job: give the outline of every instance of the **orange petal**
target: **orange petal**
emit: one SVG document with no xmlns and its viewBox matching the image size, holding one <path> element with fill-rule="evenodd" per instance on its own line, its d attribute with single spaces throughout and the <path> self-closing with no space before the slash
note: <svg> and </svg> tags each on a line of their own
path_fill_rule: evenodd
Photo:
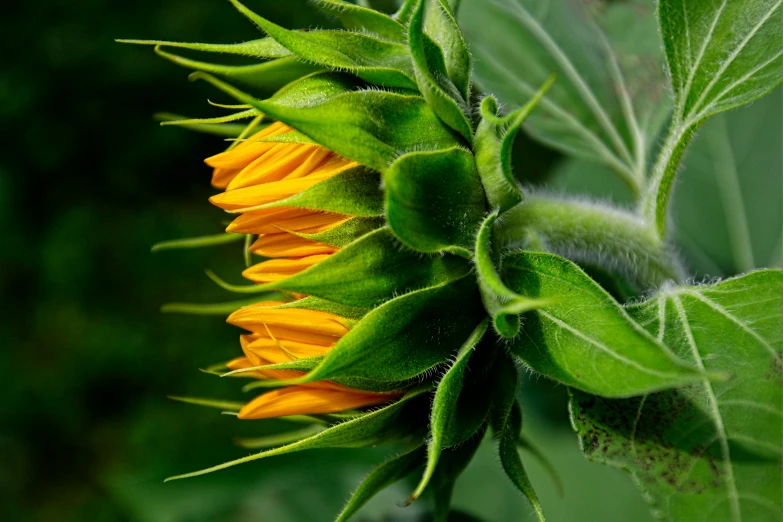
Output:
<svg viewBox="0 0 783 522">
<path fill-rule="evenodd" d="M 383 394 L 364 392 L 348 388 L 338 389 L 325 389 L 306 386 L 294 386 L 275 390 L 263 394 L 251 401 L 242 408 L 237 416 L 241 419 L 258 419 L 294 415 L 331 413 L 381 404 L 389 402 L 397 398 L 399 394 Z"/>
<path fill-rule="evenodd" d="M 258 283 L 262 283 L 278 281 L 282 280 L 313 266 L 328 258 L 330 254 L 320 254 L 301 258 L 281 259 L 275 259 L 257 264 L 243 271 L 243 276 L 252 281 Z"/>
<path fill-rule="evenodd" d="M 225 210 L 233 210 L 265 204 L 272 203 L 291 196 L 310 188 L 317 183 L 332 176 L 337 173 L 327 173 L 289 180 L 284 180 L 227 191 L 211 197 L 210 202 Z"/>
<path fill-rule="evenodd" d="M 258 140 L 289 132 L 293 129 L 279 122 L 276 122 L 239 143 L 230 150 L 215 155 L 206 159 L 205 163 L 210 166 L 215 168 L 234 169 L 241 169 L 247 166 L 261 154 L 272 148 L 277 143 L 273 142 L 262 142 Z"/>
<path fill-rule="evenodd" d="M 320 231 L 332 228 L 346 221 L 350 218 L 341 214 L 283 207 L 248 213 L 240 215 L 227 227 L 226 231 L 232 233 L 267 234 L 278 233 L 282 230 L 301 231 L 312 228 L 321 227 Z"/>
<path fill-rule="evenodd" d="M 251 356 L 270 361 L 271 364 L 283 363 L 292 360 L 290 353 L 297 358 L 304 358 L 324 355 L 330 351 L 331 347 L 311 343 L 307 343 L 283 339 L 259 336 L 259 338 L 249 343 L 243 348 L 248 357 L 252 360 Z M 279 347 L 283 346 L 284 350 Z"/>
<path fill-rule="evenodd" d="M 242 308 L 232 313 L 226 321 L 231 324 L 262 335 L 266 333 L 267 326 L 271 329 L 278 327 L 309 333 L 332 337 L 336 339 L 342 337 L 349 330 L 347 326 L 341 322 L 339 317 L 325 312 L 294 308 L 278 309 L 263 306 L 255 305 Z"/>
<path fill-rule="evenodd" d="M 250 251 L 261 256 L 273 258 L 282 257 L 296 257 L 309 256 L 319 254 L 332 254 L 340 249 L 335 247 L 287 233 L 278 233 L 276 234 L 268 234 L 260 236 L 249 248 Z"/>
<path fill-rule="evenodd" d="M 286 179 L 303 177 L 309 174 L 325 160 L 332 153 L 327 149 L 313 145 L 278 143 L 275 146 L 259 157 L 241 171 L 228 186 L 229 190 Z"/>
</svg>

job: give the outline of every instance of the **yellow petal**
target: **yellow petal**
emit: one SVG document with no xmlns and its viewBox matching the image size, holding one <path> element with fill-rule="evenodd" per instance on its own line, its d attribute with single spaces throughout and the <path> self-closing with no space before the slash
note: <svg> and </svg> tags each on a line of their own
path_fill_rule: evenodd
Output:
<svg viewBox="0 0 783 522">
<path fill-rule="evenodd" d="M 306 386 L 293 386 L 265 393 L 251 401 L 242 408 L 237 416 L 241 419 L 256 419 L 295 415 L 332 413 L 386 403 L 398 398 L 399 394 L 383 394 L 364 392 L 343 387 L 339 389 L 325 389 Z"/>
<path fill-rule="evenodd" d="M 298 257 L 309 256 L 319 254 L 330 254 L 336 252 L 339 248 L 303 238 L 287 233 L 280 233 L 276 234 L 268 234 L 260 236 L 249 248 L 250 251 L 261 256 L 273 258 L 282 257 Z"/>
<path fill-rule="evenodd" d="M 273 282 L 282 280 L 313 266 L 328 258 L 329 254 L 320 254 L 300 258 L 284 259 L 275 259 L 257 264 L 247 269 L 243 273 L 244 277 L 256 283 L 262 283 Z"/>
<path fill-rule="evenodd" d="M 329 229 L 346 221 L 351 218 L 340 214 L 289 208 L 277 208 L 261 211 L 256 211 L 240 215 L 227 227 L 226 231 L 232 233 L 259 234 L 271 234 L 278 233 L 282 230 L 296 231 L 296 232 L 318 227 L 323 227 L 319 231 Z"/>
<path fill-rule="evenodd" d="M 347 326 L 341 322 L 339 317 L 325 312 L 294 308 L 276 309 L 261 305 L 255 305 L 242 308 L 232 313 L 226 321 L 231 324 L 259 334 L 264 334 L 268 326 L 272 331 L 273 335 L 277 336 L 274 331 L 275 328 L 280 328 L 331 337 L 337 339 L 343 336 L 349 330 Z"/>
<path fill-rule="evenodd" d="M 333 173 L 327 172 L 322 174 L 289 180 L 284 180 L 227 191 L 211 197 L 210 202 L 225 210 L 233 210 L 270 203 L 292 196 L 311 187 L 317 183 L 334 175 Z"/>
</svg>

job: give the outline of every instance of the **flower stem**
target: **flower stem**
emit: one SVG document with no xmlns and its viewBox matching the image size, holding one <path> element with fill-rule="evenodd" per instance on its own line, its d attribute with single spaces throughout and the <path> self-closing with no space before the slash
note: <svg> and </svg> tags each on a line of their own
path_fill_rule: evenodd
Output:
<svg viewBox="0 0 783 522">
<path fill-rule="evenodd" d="M 594 264 L 610 271 L 632 277 L 645 288 L 659 286 L 667 281 L 679 281 L 685 278 L 685 272 L 676 257 L 667 244 L 660 240 L 655 231 L 639 215 L 596 203 L 563 198 L 551 195 L 530 194 L 523 203 L 505 213 L 498 223 L 497 234 L 505 249 L 529 248 L 537 243 L 550 251 L 574 260 Z"/>
</svg>

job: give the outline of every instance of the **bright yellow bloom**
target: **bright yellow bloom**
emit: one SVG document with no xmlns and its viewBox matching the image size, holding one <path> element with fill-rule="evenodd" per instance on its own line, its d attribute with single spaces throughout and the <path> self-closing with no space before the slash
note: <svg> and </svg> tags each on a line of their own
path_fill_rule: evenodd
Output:
<svg viewBox="0 0 783 522">
<path fill-rule="evenodd" d="M 250 248 L 251 252 L 271 259 L 252 266 L 242 273 L 245 277 L 257 283 L 280 281 L 319 263 L 339 248 L 308 239 L 300 235 L 321 233 L 339 225 L 351 217 L 340 214 L 293 208 L 248 209 L 260 205 L 275 202 L 294 195 L 325 179 L 359 165 L 317 145 L 265 142 L 259 140 L 288 132 L 290 128 L 281 123 L 275 123 L 230 150 L 207 159 L 206 163 L 214 168 L 212 185 L 226 190 L 209 200 L 223 210 L 239 210 L 240 214 L 227 228 L 227 232 L 259 235 Z M 228 322 L 251 332 L 239 337 L 244 355 L 228 363 L 229 369 L 238 370 L 288 362 L 301 358 L 325 355 L 349 329 L 344 318 L 329 313 L 302 309 L 280 309 L 275 307 L 283 303 L 265 302 L 238 310 L 228 318 Z M 252 419 L 290 415 L 330 413 L 385 403 L 400 397 L 395 393 L 375 393 L 354 389 L 327 380 L 265 392 L 244 406 L 239 413 L 239 418 Z M 259 379 L 291 380 L 301 377 L 303 372 L 259 369 L 242 373 Z"/>
</svg>

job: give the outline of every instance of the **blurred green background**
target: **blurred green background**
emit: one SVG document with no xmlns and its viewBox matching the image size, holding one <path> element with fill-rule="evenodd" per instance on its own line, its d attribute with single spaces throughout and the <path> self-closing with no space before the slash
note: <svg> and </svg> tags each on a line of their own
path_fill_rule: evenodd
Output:
<svg viewBox="0 0 783 522">
<path fill-rule="evenodd" d="M 187 72 L 156 57 L 150 49 L 115 44 L 113 38 L 161 38 L 190 41 L 232 42 L 258 37 L 253 27 L 222 0 L 141 0 L 124 4 L 106 0 L 50 0 L 42 2 L 4 2 L 0 9 L 0 37 L 5 49 L 0 75 L 0 116 L 3 150 L 0 160 L 0 345 L 1 418 L 0 431 L 0 519 L 18 521 L 329 521 L 340 508 L 360 479 L 388 450 L 330 450 L 277 457 L 191 480 L 164 484 L 164 477 L 216 464 L 248 453 L 232 444 L 232 438 L 282 431 L 281 421 L 241 422 L 212 410 L 169 401 L 167 394 L 239 398 L 236 381 L 221 380 L 197 370 L 237 354 L 237 331 L 218 318 L 159 314 L 159 305 L 171 301 L 213 302 L 232 299 L 203 276 L 207 267 L 237 283 L 243 260 L 238 245 L 150 254 L 150 246 L 159 240 L 219 233 L 221 214 L 205 201 L 212 193 L 203 159 L 225 146 L 216 138 L 158 126 L 150 115 L 163 110 L 199 116 L 220 114 L 205 100 L 228 101 L 205 84 L 187 84 Z M 625 473 L 585 461 L 567 420 L 565 389 L 528 377 L 522 390 L 528 434 L 554 462 L 565 481 L 565 497 L 560 499 L 551 479 L 537 462 L 524 456 L 551 521 L 649 521 L 644 502 Z M 745 196 L 752 226 L 759 229 L 759 264 L 778 263 L 780 242 L 780 182 L 780 157 L 780 95 L 728 116 L 731 138 L 752 183 Z M 693 168 L 681 186 L 680 207 L 686 233 L 699 235 L 700 247 L 685 239 L 683 249 L 696 276 L 736 273 L 726 235 L 715 224 L 721 210 L 703 197 L 715 184 L 697 176 L 711 173 L 709 149 L 697 143 Z M 487 521 L 533 520 L 527 503 L 503 478 L 491 446 L 486 443 L 456 487 L 454 506 Z M 528 181 L 539 182 L 552 173 L 557 187 L 606 195 L 613 190 L 610 178 L 523 139 L 516 152 Z M 425 501 L 404 509 L 396 505 L 408 495 L 411 484 L 399 483 L 374 500 L 356 519 L 370 521 L 427 520 Z M 249 2 L 262 15 L 289 27 L 332 26 L 302 0 Z M 686 198 L 701 199 L 701 211 Z"/>
</svg>

